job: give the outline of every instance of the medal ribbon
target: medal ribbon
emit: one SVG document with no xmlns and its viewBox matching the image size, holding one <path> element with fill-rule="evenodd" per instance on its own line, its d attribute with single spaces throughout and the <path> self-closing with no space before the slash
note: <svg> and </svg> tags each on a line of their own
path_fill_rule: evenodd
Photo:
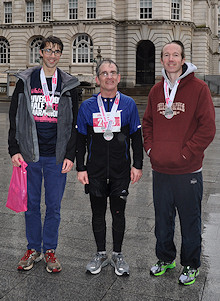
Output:
<svg viewBox="0 0 220 301">
<path fill-rule="evenodd" d="M 177 91 L 178 86 L 180 82 L 180 80 L 175 82 L 173 89 L 172 88 L 170 95 L 169 92 L 169 86 L 166 80 L 164 80 L 164 87 L 165 101 L 168 108 L 171 108 L 172 105 L 175 97 L 175 95 Z"/>
<path fill-rule="evenodd" d="M 108 131 L 112 131 L 113 121 L 114 121 L 115 113 L 117 112 L 118 104 L 119 106 L 120 95 L 118 91 L 117 91 L 115 100 L 111 110 L 110 115 L 109 121 L 107 120 L 107 116 L 104 105 L 103 101 L 101 97 L 101 93 L 98 94 L 97 100 L 99 108 L 103 121 L 104 126 L 107 132 Z"/>
<path fill-rule="evenodd" d="M 45 75 L 43 68 L 41 68 L 40 77 L 42 87 L 44 96 L 47 104 L 47 108 L 48 106 L 52 107 L 53 100 L 57 85 L 57 68 L 52 78 L 52 95 L 50 96 L 48 87 Z"/>
</svg>

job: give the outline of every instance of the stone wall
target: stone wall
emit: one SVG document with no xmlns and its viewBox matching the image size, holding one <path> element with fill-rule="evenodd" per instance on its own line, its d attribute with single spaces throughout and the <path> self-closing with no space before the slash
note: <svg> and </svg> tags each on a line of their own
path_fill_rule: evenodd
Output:
<svg viewBox="0 0 220 301">
<path fill-rule="evenodd" d="M 4 24 L 4 12 L 3 1 L 0 2 L 0 37 L 6 38 L 10 44 L 10 64 L 0 64 L 0 73 L 4 73 L 7 69 L 24 69 L 31 66 L 29 59 L 29 45 L 31 40 L 35 37 L 39 36 L 43 37 L 52 34 L 61 37 L 64 44 L 64 50 L 63 55 L 60 61 L 60 67 L 83 80 L 91 81 L 95 84 L 95 63 L 81 64 L 72 64 L 72 44 L 78 33 L 85 33 L 89 35 L 93 42 L 95 59 L 98 47 L 100 47 L 102 57 L 109 57 L 117 61 L 121 71 L 122 79 L 122 84 L 129 87 L 134 86 L 136 82 L 136 53 L 138 44 L 143 40 L 149 40 L 155 45 L 155 80 L 159 79 L 161 75 L 161 71 L 160 54 L 162 46 L 166 43 L 174 39 L 179 39 L 184 43 L 186 50 L 186 60 L 195 64 L 198 68 L 198 75 L 219 74 L 218 67 L 219 56 L 218 49 L 219 41 L 217 35 L 218 0 L 182 0 L 182 12 L 180 21 L 174 21 L 170 19 L 171 9 L 170 4 L 170 0 L 154 0 L 152 10 L 152 19 L 141 20 L 139 17 L 140 7 L 140 1 L 126 0 L 96 0 L 97 19 L 87 19 L 86 12 L 86 0 L 78 1 L 78 20 L 69 20 L 68 1 L 53 0 L 51 5 L 52 9 L 51 16 L 51 21 L 42 23 L 42 2 L 39 0 L 35 0 L 35 23 L 26 23 L 26 12 L 24 0 L 12 1 L 13 5 L 13 20 L 12 24 Z M 1 76 L 5 80 L 5 76 Z"/>
</svg>

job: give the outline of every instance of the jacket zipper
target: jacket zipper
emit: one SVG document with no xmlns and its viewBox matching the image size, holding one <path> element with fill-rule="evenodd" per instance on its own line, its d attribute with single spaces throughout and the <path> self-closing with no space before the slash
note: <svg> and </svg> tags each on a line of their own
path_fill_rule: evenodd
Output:
<svg viewBox="0 0 220 301">
<path fill-rule="evenodd" d="M 109 164 L 109 156 L 110 152 L 109 147 L 109 142 L 107 142 L 107 179 L 109 179 L 109 169 L 110 171 Z M 110 105 L 110 100 L 108 99 L 107 98 L 108 112 L 110 111 L 110 106 L 109 103 Z"/>
</svg>

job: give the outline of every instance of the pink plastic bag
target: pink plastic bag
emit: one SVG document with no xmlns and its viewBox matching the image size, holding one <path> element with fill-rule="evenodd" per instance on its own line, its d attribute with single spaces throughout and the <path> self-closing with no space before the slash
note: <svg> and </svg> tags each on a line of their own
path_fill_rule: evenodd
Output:
<svg viewBox="0 0 220 301">
<path fill-rule="evenodd" d="M 7 201 L 6 206 L 7 207 L 12 210 L 16 212 L 22 212 L 27 211 L 27 174 L 26 167 L 28 166 L 26 162 L 23 161 L 19 163 L 21 163 L 21 167 L 17 167 L 13 166 L 13 170 L 9 188 Z"/>
</svg>

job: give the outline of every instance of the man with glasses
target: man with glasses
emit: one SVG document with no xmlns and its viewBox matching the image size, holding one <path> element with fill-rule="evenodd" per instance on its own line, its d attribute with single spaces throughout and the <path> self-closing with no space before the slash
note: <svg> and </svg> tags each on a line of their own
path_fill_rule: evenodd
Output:
<svg viewBox="0 0 220 301">
<path fill-rule="evenodd" d="M 110 263 L 114 268 L 116 274 L 120 276 L 129 274 L 129 266 L 126 262 L 121 252 L 125 229 L 125 210 L 130 180 L 134 184 L 142 177 L 143 146 L 142 148 L 141 126 L 136 105 L 133 99 L 119 92 L 117 88 L 120 78 L 119 70 L 117 64 L 109 59 L 105 59 L 97 66 L 96 73 L 96 82 L 100 87 L 100 93 L 84 101 L 81 105 L 78 115 L 77 121 L 78 133 L 76 162 L 78 174 L 78 180 L 85 185 L 86 192 L 89 193 L 92 212 L 92 226 L 97 248 L 97 252 L 91 261 L 87 264 L 86 269 L 90 273 L 95 274 L 99 273 L 103 267 L 107 265 L 109 261 L 106 251 L 106 224 L 105 217 L 107 206 L 107 198 L 109 197 L 112 220 L 113 251 Z M 133 165 L 131 168 L 130 145 L 130 141 L 133 152 Z M 85 163 L 86 147 L 87 149 L 87 162 Z"/>
<path fill-rule="evenodd" d="M 46 270 L 51 273 L 54 272 L 60 272 L 62 268 L 60 263 L 57 259 L 55 253 L 58 242 L 58 232 L 60 221 L 60 214 L 61 200 L 64 192 L 66 181 L 66 175 L 72 169 L 75 156 L 76 136 L 76 119 L 78 108 L 78 95 L 76 87 L 79 85 L 79 81 L 74 77 L 60 70 L 57 66 L 63 51 L 63 43 L 58 37 L 50 36 L 42 41 L 40 48 L 40 55 L 42 59 L 42 66 L 31 68 L 17 74 L 18 80 L 12 99 L 9 114 L 10 121 L 9 138 L 9 152 L 14 166 L 20 166 L 20 161 L 26 161 L 28 165 L 27 169 L 28 209 L 25 213 L 26 233 L 28 243 L 27 250 L 18 264 L 18 270 L 29 270 L 33 267 L 34 263 L 39 262 L 43 257 L 41 252 L 43 247 L 44 258 L 46 263 Z M 41 213 L 40 209 L 42 178 L 44 178 L 46 213 L 43 228 L 41 224 Z"/>
</svg>

